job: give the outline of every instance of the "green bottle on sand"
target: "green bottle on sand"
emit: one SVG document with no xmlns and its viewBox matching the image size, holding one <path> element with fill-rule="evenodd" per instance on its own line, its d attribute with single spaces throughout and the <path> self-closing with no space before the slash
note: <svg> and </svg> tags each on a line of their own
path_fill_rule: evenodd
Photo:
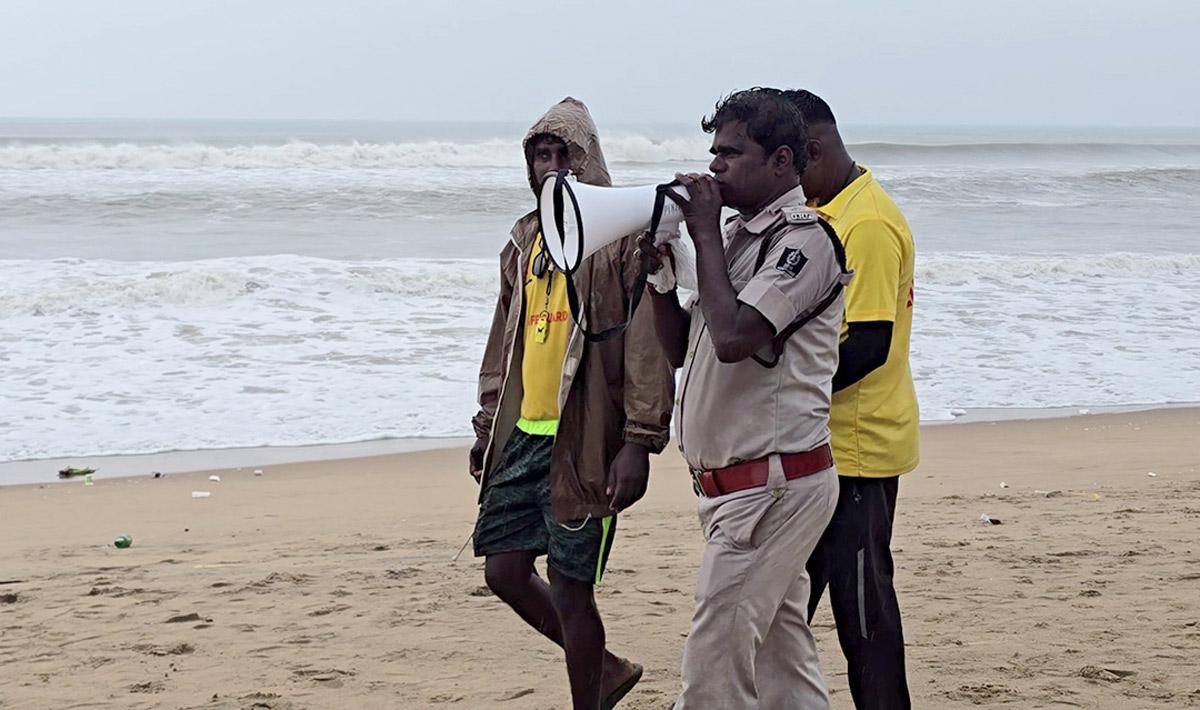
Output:
<svg viewBox="0 0 1200 710">
<path fill-rule="evenodd" d="M 121 549 L 129 548 L 133 541 L 132 537 L 128 535 L 119 535 L 114 541 L 114 546 Z"/>
</svg>

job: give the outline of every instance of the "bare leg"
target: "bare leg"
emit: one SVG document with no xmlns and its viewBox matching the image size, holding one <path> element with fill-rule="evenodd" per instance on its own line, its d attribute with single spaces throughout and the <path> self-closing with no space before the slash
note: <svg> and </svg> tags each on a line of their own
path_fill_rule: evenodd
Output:
<svg viewBox="0 0 1200 710">
<path fill-rule="evenodd" d="M 601 699 L 605 642 L 605 630 L 594 600 L 593 585 L 561 575 L 551 569 L 550 574 L 552 595 L 558 614 L 564 638 L 564 645 L 574 710 L 599 710 Z"/>
<path fill-rule="evenodd" d="M 485 564 L 485 580 L 489 588 L 527 623 L 544 636 L 564 649 L 563 628 L 549 584 L 538 575 L 534 566 L 535 555 L 530 552 L 512 552 L 487 556 Z M 627 679 L 633 672 L 632 664 L 604 650 L 601 692 L 607 694 Z M 591 584 L 566 580 L 586 588 L 587 598 L 600 631 L 600 648 L 604 649 L 604 633 L 592 596 Z M 557 579 L 568 579 L 556 574 Z M 568 652 L 568 666 L 570 669 L 570 656 Z M 567 595 L 573 599 L 575 593 Z"/>
<path fill-rule="evenodd" d="M 534 566 L 535 554 L 531 552 L 519 551 L 487 556 L 485 563 L 485 580 L 489 588 L 503 601 L 507 604 L 528 624 L 559 646 L 563 646 L 561 625 L 551 597 L 549 585 L 538 575 Z"/>
</svg>

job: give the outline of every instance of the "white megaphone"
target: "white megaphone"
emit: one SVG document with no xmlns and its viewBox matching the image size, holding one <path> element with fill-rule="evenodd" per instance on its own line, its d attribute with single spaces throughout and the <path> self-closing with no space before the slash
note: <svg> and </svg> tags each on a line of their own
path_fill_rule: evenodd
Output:
<svg viewBox="0 0 1200 710">
<path fill-rule="evenodd" d="M 664 195 L 658 195 L 663 190 L 672 190 L 685 198 L 689 194 L 682 185 L 652 185 L 618 188 L 593 186 L 570 179 L 566 170 L 548 173 L 543 179 L 539 195 L 538 211 L 545 247 L 556 267 L 567 274 L 573 274 L 585 259 L 606 245 L 621 238 L 650 230 L 657 204 L 662 203 L 656 232 L 676 231 L 684 216 L 678 206 Z"/>
</svg>

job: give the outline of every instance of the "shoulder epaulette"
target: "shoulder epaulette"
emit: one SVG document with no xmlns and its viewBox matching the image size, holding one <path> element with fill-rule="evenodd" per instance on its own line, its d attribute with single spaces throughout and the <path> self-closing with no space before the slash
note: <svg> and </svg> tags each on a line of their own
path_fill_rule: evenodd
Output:
<svg viewBox="0 0 1200 710">
<path fill-rule="evenodd" d="M 818 219 L 817 213 L 807 208 L 798 206 L 796 207 L 787 207 L 782 210 L 784 218 L 788 224 L 796 225 L 815 224 Z"/>
</svg>

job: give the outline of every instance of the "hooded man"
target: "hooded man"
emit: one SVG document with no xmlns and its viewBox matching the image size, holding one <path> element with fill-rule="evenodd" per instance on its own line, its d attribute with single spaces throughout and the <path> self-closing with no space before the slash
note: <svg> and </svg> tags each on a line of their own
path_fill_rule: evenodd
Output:
<svg viewBox="0 0 1200 710">
<path fill-rule="evenodd" d="M 518 219 L 500 256 L 501 289 L 480 372 L 479 412 L 473 419 L 477 440 L 471 451 L 470 471 L 481 483 L 480 510 L 474 534 L 475 554 L 485 557 L 486 584 L 525 621 L 564 649 L 575 710 L 611 709 L 641 678 L 642 668 L 607 652 L 604 628 L 593 598 L 613 542 L 618 514 L 646 493 L 650 453 L 659 453 L 667 443 L 674 388 L 673 372 L 655 337 L 652 313 L 647 308 L 635 313 L 624 333 L 600 342 L 589 342 L 569 311 L 564 275 L 555 270 L 540 233 L 536 210 Z M 567 97 L 531 126 L 523 143 L 529 180 L 536 196 L 544 175 L 569 169 L 581 183 L 608 187 L 610 180 L 591 116 L 583 102 Z M 573 275 L 584 305 L 579 316 L 592 333 L 622 324 L 627 316 L 627 300 L 641 271 L 634 238 L 624 238 L 597 251 Z M 534 559 L 547 554 L 549 584 L 536 574 Z"/>
</svg>

